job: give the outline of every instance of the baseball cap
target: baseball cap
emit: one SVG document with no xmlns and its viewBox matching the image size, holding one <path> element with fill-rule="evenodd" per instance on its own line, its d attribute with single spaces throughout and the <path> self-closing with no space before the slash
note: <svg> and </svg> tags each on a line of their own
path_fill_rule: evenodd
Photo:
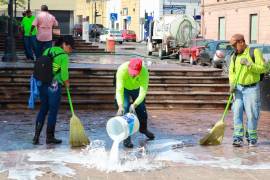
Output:
<svg viewBox="0 0 270 180">
<path fill-rule="evenodd" d="M 128 70 L 129 74 L 133 76 L 137 76 L 140 72 L 142 68 L 142 59 L 138 58 L 133 58 L 129 60 L 131 61 L 130 62 L 128 66 Z"/>
</svg>

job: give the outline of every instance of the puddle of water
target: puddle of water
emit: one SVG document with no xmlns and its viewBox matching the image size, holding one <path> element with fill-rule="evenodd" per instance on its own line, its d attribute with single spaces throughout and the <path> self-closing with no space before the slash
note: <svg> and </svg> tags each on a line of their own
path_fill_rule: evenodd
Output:
<svg viewBox="0 0 270 180">
<path fill-rule="evenodd" d="M 145 153 L 144 148 L 136 148 L 130 151 L 120 150 L 119 155 L 120 156 L 119 161 L 110 161 L 110 152 L 106 150 L 105 146 L 105 142 L 100 140 L 95 140 L 88 146 L 84 149 L 71 149 L 67 148 L 51 149 L 41 149 L 22 151 L 14 153 L 12 158 L 9 153 L 0 153 L 0 172 L 8 171 L 8 179 L 29 180 L 34 180 L 38 177 L 42 176 L 48 172 L 53 173 L 59 176 L 64 177 L 62 176 L 71 177 L 76 174 L 75 170 L 67 166 L 67 164 L 77 164 L 84 167 L 89 168 L 94 168 L 98 170 L 103 171 L 108 173 L 113 171 L 117 172 L 140 171 L 149 171 L 161 168 L 165 166 L 163 162 L 154 161 L 152 156 Z"/>
<path fill-rule="evenodd" d="M 46 162 L 63 163 L 72 163 L 79 164 L 86 167 L 91 168 L 95 168 L 102 171 L 109 172 L 115 171 L 118 172 L 145 170 L 145 171 L 157 169 L 163 167 L 161 162 L 152 163 L 151 156 L 146 155 L 141 153 L 141 149 L 139 148 L 128 151 L 121 150 L 119 153 L 119 157 L 120 157 L 119 161 L 110 161 L 110 153 L 106 150 L 105 146 L 105 142 L 100 140 L 96 140 L 91 143 L 91 145 L 80 151 L 76 150 L 62 149 L 56 149 L 46 152 L 46 154 L 43 152 L 36 152 L 28 154 L 29 158 L 28 161 L 33 162 L 38 162 L 42 161 Z M 138 154 L 141 156 L 138 158 Z"/>
<path fill-rule="evenodd" d="M 244 170 L 248 169 L 255 170 L 265 170 L 270 169 L 270 164 L 267 158 L 258 158 L 257 151 L 247 150 L 244 148 L 236 150 L 228 148 L 228 144 L 224 144 L 224 147 L 220 146 L 207 148 L 196 145 L 191 146 L 179 140 L 171 139 L 162 139 L 160 140 L 150 141 L 145 144 L 145 146 L 135 148 L 131 150 L 121 149 L 119 151 L 119 161 L 111 161 L 110 151 L 106 149 L 106 143 L 102 140 L 96 140 L 84 149 L 71 149 L 67 147 L 54 149 L 46 149 L 42 148 L 33 150 L 11 152 L 5 153 L 0 153 L 0 172 L 8 171 L 8 178 L 12 179 L 27 180 L 33 180 L 49 172 L 60 176 L 73 177 L 77 171 L 66 165 L 71 164 L 76 164 L 88 168 L 92 168 L 109 173 L 110 172 L 150 171 L 167 167 L 172 162 L 190 165 L 193 166 L 204 166 L 228 169 L 240 169 Z M 269 152 L 269 148 L 265 146 L 261 148 L 260 153 L 264 153 L 263 157 L 265 157 Z M 225 148 L 227 153 L 219 154 L 216 152 L 223 152 Z"/>
<path fill-rule="evenodd" d="M 181 141 L 177 141 L 172 139 L 168 139 L 166 140 L 157 141 L 153 142 L 149 142 L 147 146 L 148 151 L 157 152 L 154 160 L 161 161 L 170 161 L 178 163 L 186 164 L 194 166 L 205 166 L 221 168 L 228 169 L 240 169 L 245 170 L 249 169 L 254 170 L 265 170 L 270 169 L 270 165 L 269 160 L 265 158 L 261 159 L 257 157 L 261 156 L 264 150 L 260 151 L 260 155 L 251 151 L 246 151 L 246 147 L 242 148 L 235 152 L 233 146 L 228 147 L 228 144 L 221 146 L 212 147 L 208 148 L 204 148 L 200 146 L 190 146 L 186 147 Z M 222 153 L 223 149 L 227 148 L 226 149 L 227 153 Z M 217 155 L 215 151 L 220 152 Z M 253 159 L 254 156 L 256 156 L 256 160 Z"/>
</svg>

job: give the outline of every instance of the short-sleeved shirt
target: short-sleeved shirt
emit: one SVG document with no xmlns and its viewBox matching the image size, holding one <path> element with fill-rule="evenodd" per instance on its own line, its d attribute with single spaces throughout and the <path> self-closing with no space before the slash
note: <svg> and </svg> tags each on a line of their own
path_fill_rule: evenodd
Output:
<svg viewBox="0 0 270 180">
<path fill-rule="evenodd" d="M 37 36 L 37 40 L 45 42 L 50 41 L 52 41 L 52 30 L 53 26 L 58 26 L 58 23 L 54 16 L 47 12 L 42 11 L 42 12 L 39 13 L 37 17 L 32 24 L 33 25 L 37 27 L 38 31 Z"/>
<path fill-rule="evenodd" d="M 60 47 L 54 46 L 56 47 L 49 48 L 44 51 L 43 55 L 48 55 L 49 49 L 52 56 L 58 55 L 56 54 L 65 53 L 58 56 L 53 59 L 53 69 L 54 79 L 58 81 L 59 83 L 63 84 L 63 82 L 69 79 L 69 70 L 68 72 L 69 64 L 69 58 L 68 56 L 62 48 Z"/>
<path fill-rule="evenodd" d="M 24 30 L 24 36 L 30 36 L 30 33 L 33 21 L 35 20 L 35 16 L 29 16 L 31 17 L 26 16 L 22 19 L 21 24 L 21 26 Z M 32 34 L 33 36 L 37 34 L 37 28 L 35 28 L 32 32 Z"/>
</svg>

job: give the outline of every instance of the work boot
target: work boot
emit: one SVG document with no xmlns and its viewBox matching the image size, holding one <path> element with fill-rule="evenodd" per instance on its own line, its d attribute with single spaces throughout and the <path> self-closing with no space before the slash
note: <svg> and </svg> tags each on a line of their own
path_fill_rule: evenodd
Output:
<svg viewBox="0 0 270 180">
<path fill-rule="evenodd" d="M 149 140 L 151 140 L 155 139 L 155 137 L 153 133 L 148 130 L 144 130 L 146 131 L 141 131 L 141 133 L 145 135 Z"/>
<path fill-rule="evenodd" d="M 257 145 L 257 140 L 251 139 L 253 140 L 248 141 L 249 148 L 250 147 L 256 147 Z"/>
<path fill-rule="evenodd" d="M 145 137 L 146 135 L 148 139 L 153 140 L 155 137 L 153 133 L 148 130 L 147 125 L 147 120 L 143 120 L 145 121 L 141 121 L 140 124 L 140 131 L 139 129 L 140 133 L 141 133 L 145 135 Z"/>
<path fill-rule="evenodd" d="M 47 131 L 46 144 L 61 144 L 62 142 L 62 140 L 58 139 L 57 140 L 54 136 L 55 128 L 52 128 L 47 126 Z"/>
<path fill-rule="evenodd" d="M 37 145 L 39 144 L 39 140 L 40 134 L 42 130 L 43 126 L 43 123 L 36 123 L 35 132 L 35 134 L 33 139 L 32 144 Z"/>
<path fill-rule="evenodd" d="M 242 147 L 243 145 L 243 140 L 238 138 L 236 139 L 234 139 L 232 145 L 235 147 Z"/>
<path fill-rule="evenodd" d="M 124 143 L 124 147 L 129 148 L 133 148 L 133 144 L 132 144 L 130 136 L 128 138 L 124 140 L 123 145 Z"/>
</svg>

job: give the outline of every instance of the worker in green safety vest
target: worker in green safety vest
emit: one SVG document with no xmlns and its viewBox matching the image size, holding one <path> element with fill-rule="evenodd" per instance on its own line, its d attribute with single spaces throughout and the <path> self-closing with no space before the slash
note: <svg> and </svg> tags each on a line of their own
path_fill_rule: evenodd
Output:
<svg viewBox="0 0 270 180">
<path fill-rule="evenodd" d="M 117 116 L 121 116 L 129 112 L 137 114 L 140 124 L 140 132 L 146 135 L 151 140 L 155 138 L 154 134 L 148 130 L 147 125 L 147 117 L 148 119 L 145 103 L 145 98 L 147 93 L 149 81 L 149 73 L 147 68 L 142 64 L 142 59 L 138 58 L 133 58 L 128 62 L 123 63 L 118 69 L 116 75 L 116 99 L 118 107 Z M 124 146 L 132 149 L 133 145 L 129 136 L 124 142 Z M 130 96 L 133 102 L 130 105 Z"/>
<path fill-rule="evenodd" d="M 234 120 L 233 146 L 237 147 L 241 147 L 243 144 L 243 137 L 245 136 L 249 146 L 256 146 L 258 137 L 257 136 L 257 128 L 259 119 L 260 111 L 260 87 L 259 85 L 261 74 L 266 72 L 264 59 L 262 54 L 260 50 L 256 48 L 250 53 L 250 48 L 246 45 L 245 40 L 243 35 L 239 34 L 236 34 L 231 37 L 230 44 L 235 48 L 235 54 L 231 58 L 229 71 L 230 91 L 231 93 L 235 93 L 235 100 L 233 104 Z M 245 110 L 247 118 L 247 124 L 246 131 L 244 131 L 243 120 L 243 114 Z M 238 81 L 236 83 L 236 76 L 239 72 L 241 68 L 241 70 Z"/>
</svg>

